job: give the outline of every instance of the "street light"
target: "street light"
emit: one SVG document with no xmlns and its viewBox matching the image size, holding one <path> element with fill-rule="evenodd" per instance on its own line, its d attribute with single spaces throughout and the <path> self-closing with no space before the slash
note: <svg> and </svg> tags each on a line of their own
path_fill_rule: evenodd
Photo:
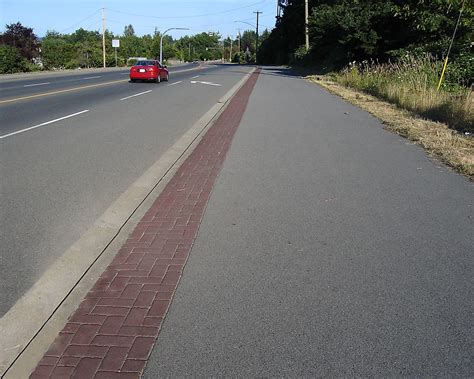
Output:
<svg viewBox="0 0 474 379">
<path fill-rule="evenodd" d="M 188 28 L 170 28 L 166 30 L 161 34 L 160 41 L 160 64 L 164 64 L 162 62 L 162 57 L 163 49 L 162 44 L 163 40 L 163 36 L 168 32 L 172 30 L 191 30 Z"/>
</svg>

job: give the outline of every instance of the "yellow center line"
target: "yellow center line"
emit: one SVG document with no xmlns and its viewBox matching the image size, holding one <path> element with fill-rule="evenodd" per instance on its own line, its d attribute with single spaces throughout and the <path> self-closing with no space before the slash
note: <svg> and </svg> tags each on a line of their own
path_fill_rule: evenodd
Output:
<svg viewBox="0 0 474 379">
<path fill-rule="evenodd" d="M 27 96 L 16 98 L 9 99 L 5 100 L 0 100 L 0 104 L 12 103 L 13 102 L 35 98 L 49 96 L 64 93 L 76 91 L 80 90 L 108 85 L 123 82 L 128 82 L 128 79 L 122 79 L 120 80 L 112 81 L 103 83 L 99 83 L 85 86 L 67 89 L 55 91 L 48 92 Z M 201 66 L 197 66 L 199 67 L 178 71 L 175 72 L 177 73 L 191 71 L 195 70 L 204 69 L 205 67 Z"/>
<path fill-rule="evenodd" d="M 1 100 L 0 103 L 1 104 L 9 103 L 24 100 L 41 97 L 50 96 L 52 95 L 64 93 L 76 91 L 80 90 L 108 85 L 123 82 L 128 82 L 128 79 L 121 79 L 123 80 L 119 80 L 108 82 L 95 84 L 67 89 L 55 91 L 43 93 L 22 97 L 4 100 Z"/>
</svg>

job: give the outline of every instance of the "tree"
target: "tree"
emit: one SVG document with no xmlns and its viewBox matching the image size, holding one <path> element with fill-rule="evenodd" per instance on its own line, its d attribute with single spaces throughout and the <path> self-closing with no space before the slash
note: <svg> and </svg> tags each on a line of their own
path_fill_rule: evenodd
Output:
<svg viewBox="0 0 474 379">
<path fill-rule="evenodd" d="M 192 45 L 192 53 L 194 59 L 207 60 L 216 60 L 222 58 L 222 48 L 220 44 L 219 45 L 220 35 L 217 33 L 201 33 L 190 37 L 189 41 Z"/>
<path fill-rule="evenodd" d="M 174 44 L 177 54 L 181 61 L 188 61 L 188 62 L 193 60 L 193 53 L 195 49 L 195 48 L 192 44 L 191 39 L 189 36 L 185 36 L 176 41 L 175 46 Z"/>
<path fill-rule="evenodd" d="M 72 55 L 65 68 L 86 67 L 99 67 L 103 65 L 102 44 L 102 35 L 97 31 L 89 31 L 81 28 L 77 30 L 67 38 L 68 42 L 73 45 L 73 50 Z M 106 30 L 105 34 L 106 44 L 106 58 L 110 65 L 114 62 L 111 44 L 112 35 Z"/>
<path fill-rule="evenodd" d="M 429 53 L 441 58 L 445 53 L 448 45 L 464 0 L 364 0 L 309 0 L 310 13 L 309 24 L 311 46 L 309 52 L 301 49 L 305 39 L 304 26 L 304 0 L 289 0 L 282 17 L 277 20 L 276 26 L 262 45 L 259 52 L 259 59 L 265 63 L 289 63 L 295 60 L 295 51 L 309 63 L 333 69 L 345 66 L 349 61 L 372 59 L 383 62 L 409 53 L 424 54 Z M 472 48 L 469 43 L 473 40 L 474 16 L 474 5 L 472 1 L 466 0 L 464 11 L 452 51 L 453 60 L 463 59 L 472 68 Z M 464 70 L 467 76 L 473 70 Z"/>
<path fill-rule="evenodd" d="M 310 21 L 310 33 L 313 46 L 317 46 L 318 53 L 320 60 L 328 59 L 336 64 L 344 64 L 349 61 L 365 59 L 369 57 L 382 58 L 385 49 L 384 44 L 390 39 L 403 34 L 403 30 L 395 32 L 392 21 L 393 9 L 389 2 L 369 1 L 361 3 L 350 2 L 333 5 L 323 4 L 313 8 Z"/>
<path fill-rule="evenodd" d="M 15 47 L 3 44 L 0 44 L 0 73 L 4 74 L 5 73 L 10 73 L 26 71 L 27 69 L 27 63 L 25 59 L 21 56 L 19 50 Z"/>
<path fill-rule="evenodd" d="M 6 25 L 6 29 L 4 33 L 0 35 L 0 43 L 6 45 L 11 46 L 18 49 L 21 56 L 25 58 L 30 61 L 39 55 L 39 41 L 37 37 L 33 32 L 33 29 L 25 27 L 19 22 L 15 24 Z"/>
<path fill-rule="evenodd" d="M 125 26 L 123 34 L 124 37 L 130 37 L 135 36 L 135 32 L 133 27 L 130 23 L 128 26 Z"/>
<path fill-rule="evenodd" d="M 242 35 L 241 38 L 241 48 L 243 52 L 247 51 L 248 48 L 249 50 L 252 55 L 255 54 L 256 38 L 256 32 L 251 30 L 245 30 Z"/>
<path fill-rule="evenodd" d="M 66 37 L 56 32 L 52 31 L 48 31 L 42 41 L 42 60 L 45 68 L 48 69 L 58 68 L 62 68 L 66 67 L 73 56 L 74 45 L 69 42 Z"/>
</svg>

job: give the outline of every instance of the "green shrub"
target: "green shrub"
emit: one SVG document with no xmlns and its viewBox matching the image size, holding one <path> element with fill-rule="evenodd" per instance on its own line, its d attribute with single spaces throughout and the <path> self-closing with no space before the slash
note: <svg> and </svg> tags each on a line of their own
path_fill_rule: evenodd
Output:
<svg viewBox="0 0 474 379">
<path fill-rule="evenodd" d="M 0 47 L 0 73 L 7 73 L 24 72 L 28 70 L 27 63 L 26 59 L 21 56 L 19 50 L 11 46 L 1 44 Z"/>
<path fill-rule="evenodd" d="M 41 71 L 44 69 L 41 66 L 33 63 L 29 63 L 29 61 L 26 65 L 26 71 L 30 72 L 34 72 Z"/>
</svg>

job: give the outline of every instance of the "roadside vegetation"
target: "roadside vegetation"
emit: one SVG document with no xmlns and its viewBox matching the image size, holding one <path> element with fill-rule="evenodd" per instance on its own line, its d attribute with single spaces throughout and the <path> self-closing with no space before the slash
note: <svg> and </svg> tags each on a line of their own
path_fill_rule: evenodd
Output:
<svg viewBox="0 0 474 379">
<path fill-rule="evenodd" d="M 329 76 L 338 83 L 371 94 L 428 119 L 445 123 L 453 129 L 463 133 L 473 133 L 474 119 L 474 97 L 470 88 L 459 83 L 451 81 L 446 83 L 441 90 L 436 91 L 443 62 L 428 55 L 420 58 L 415 58 L 411 56 L 407 56 L 394 63 L 381 64 L 374 62 L 353 63 L 341 71 L 333 73 Z"/>
</svg>

